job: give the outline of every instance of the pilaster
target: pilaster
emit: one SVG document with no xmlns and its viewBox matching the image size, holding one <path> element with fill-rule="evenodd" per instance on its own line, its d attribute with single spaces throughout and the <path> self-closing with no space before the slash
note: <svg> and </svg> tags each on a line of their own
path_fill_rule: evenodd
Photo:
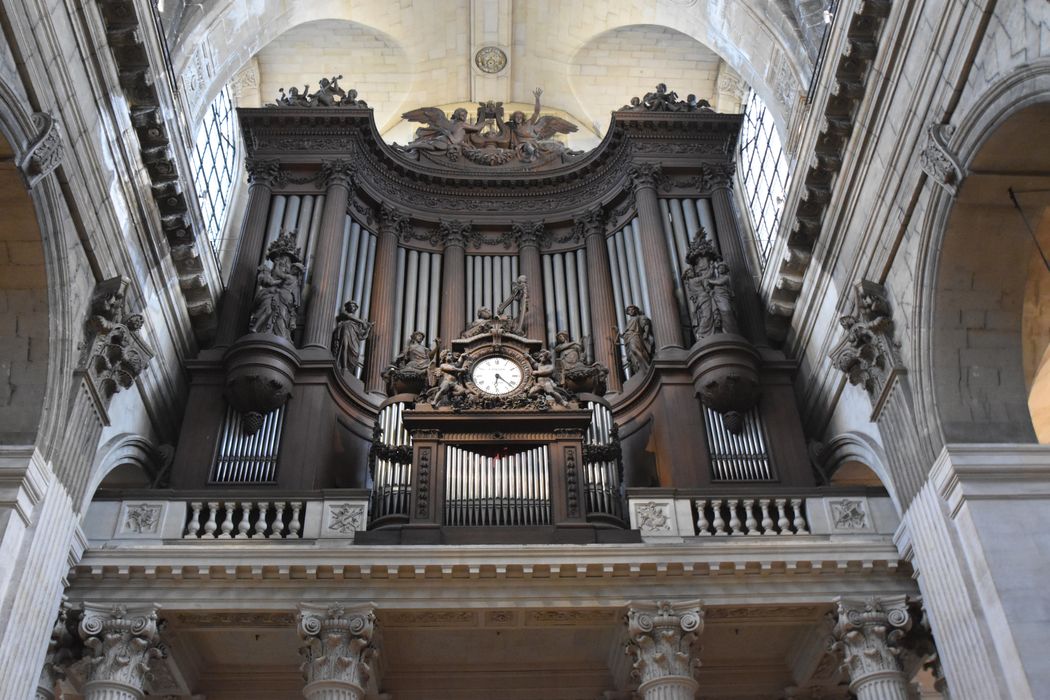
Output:
<svg viewBox="0 0 1050 700">
<path fill-rule="evenodd" d="M 303 693 L 308 700 L 363 700 L 373 670 L 372 663 L 377 656 L 375 604 L 366 604 L 348 608 L 341 605 L 321 606 L 303 603 L 299 605 L 298 631 L 303 643 L 300 652 L 304 660 L 301 667 L 306 684 Z"/>
<path fill-rule="evenodd" d="M 626 617 L 629 640 L 626 652 L 633 657 L 633 675 L 639 680 L 638 695 L 645 700 L 692 700 L 699 687 L 694 675 L 699 663 L 697 656 L 699 652 L 698 639 L 703 630 L 704 616 L 698 600 L 679 603 L 667 601 L 638 603 L 630 602 Z"/>
</svg>

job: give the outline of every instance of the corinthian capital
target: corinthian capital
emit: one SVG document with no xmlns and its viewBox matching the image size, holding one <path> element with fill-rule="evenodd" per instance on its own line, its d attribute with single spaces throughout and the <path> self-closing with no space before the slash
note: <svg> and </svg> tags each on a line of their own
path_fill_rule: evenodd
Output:
<svg viewBox="0 0 1050 700">
<path fill-rule="evenodd" d="M 668 601 L 652 603 L 630 603 L 626 618 L 629 640 L 626 652 L 633 658 L 633 675 L 640 680 L 639 694 L 647 699 L 651 691 L 668 684 L 682 687 L 681 697 L 692 698 L 697 686 L 693 676 L 699 665 L 697 657 L 699 651 L 698 638 L 704 627 L 703 613 L 698 600 L 675 604 Z"/>
<path fill-rule="evenodd" d="M 371 664 L 378 654 L 375 642 L 376 621 L 373 603 L 349 608 L 340 605 L 320 606 L 305 604 L 299 605 L 298 630 L 303 643 L 300 652 L 304 660 L 300 667 L 307 685 L 304 691 L 305 697 L 336 697 L 329 692 L 334 688 L 344 691 L 348 700 L 363 697 L 372 670 Z"/>
<path fill-rule="evenodd" d="M 632 164 L 629 171 L 629 174 L 633 182 L 635 190 L 643 188 L 655 188 L 662 176 L 662 168 L 659 164 L 642 162 Z"/>
<path fill-rule="evenodd" d="M 245 166 L 248 173 L 248 178 L 249 184 L 260 184 L 268 186 L 272 186 L 279 183 L 282 177 L 282 173 L 279 161 L 274 159 L 256 159 L 250 158 L 246 160 Z"/>
<path fill-rule="evenodd" d="M 706 164 L 703 169 L 702 173 L 703 183 L 702 185 L 705 190 L 712 191 L 719 189 L 732 189 L 735 170 L 735 165 L 732 163 L 718 163 L 716 164 Z"/>
<path fill-rule="evenodd" d="M 851 689 L 863 698 L 864 686 L 869 682 L 878 681 L 883 684 L 888 681 L 896 685 L 907 686 L 898 657 L 901 652 L 899 643 L 912 624 L 905 595 L 883 598 L 874 597 L 864 600 L 838 599 L 834 618 L 833 639 L 831 650 L 840 654 L 851 680 Z"/>
<path fill-rule="evenodd" d="M 466 222 L 450 220 L 442 220 L 439 224 L 439 234 L 440 240 L 443 240 L 445 248 L 453 247 L 457 247 L 465 248 L 468 241 L 472 234 L 472 227 L 470 223 Z"/>
<path fill-rule="evenodd" d="M 512 224 L 512 235 L 517 240 L 519 248 L 530 246 L 539 247 L 544 240 L 545 236 L 544 225 L 542 221 L 533 221 L 529 222 L 520 222 Z"/>
<path fill-rule="evenodd" d="M 354 166 L 350 161 L 344 160 L 324 161 L 321 166 L 322 181 L 327 188 L 333 185 L 340 185 L 348 189 L 352 189 L 355 175 L 355 170 Z"/>
<path fill-rule="evenodd" d="M 162 655 L 158 648 L 159 638 L 158 607 L 154 605 L 139 607 L 116 606 L 108 607 L 84 603 L 78 631 L 86 649 L 85 680 L 89 698 L 92 684 L 111 687 L 115 686 L 137 697 L 141 697 L 147 680 L 150 660 Z"/>
<path fill-rule="evenodd" d="M 590 209 L 575 218 L 575 224 L 582 228 L 584 237 L 595 235 L 604 236 L 605 230 L 606 215 L 602 207 L 598 206 Z"/>
</svg>

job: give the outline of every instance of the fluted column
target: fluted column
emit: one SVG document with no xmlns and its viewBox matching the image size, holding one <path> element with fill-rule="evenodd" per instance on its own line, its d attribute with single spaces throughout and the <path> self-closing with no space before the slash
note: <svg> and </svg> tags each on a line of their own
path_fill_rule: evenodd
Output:
<svg viewBox="0 0 1050 700">
<path fill-rule="evenodd" d="M 850 675 L 850 690 L 861 700 L 910 700 L 909 685 L 898 657 L 901 652 L 899 643 L 912 624 L 904 595 L 884 598 L 875 597 L 865 600 L 838 599 L 832 649 L 842 655 L 845 667 Z"/>
<path fill-rule="evenodd" d="M 652 322 L 658 352 L 665 347 L 682 346 L 683 340 L 672 272 L 673 268 L 664 235 L 664 223 L 658 201 L 656 188 L 661 170 L 659 164 L 647 163 L 636 163 L 631 167 L 630 174 L 634 187 L 641 234 L 641 244 L 646 272 L 646 283 L 652 308 L 648 310 Z M 632 302 L 639 305 L 640 299 Z"/>
<path fill-rule="evenodd" d="M 373 273 L 371 305 L 368 318 L 375 323 L 371 340 L 371 347 L 366 359 L 366 383 L 368 391 L 383 392 L 385 384 L 381 374 L 390 363 L 395 355 L 399 329 L 394 327 L 396 311 L 396 265 L 398 240 L 408 223 L 408 218 L 403 214 L 384 205 L 381 210 L 376 254 Z"/>
<path fill-rule="evenodd" d="M 261 259 L 271 201 L 273 185 L 280 176 L 280 166 L 277 160 L 249 160 L 246 164 L 249 186 L 248 202 L 237 245 L 229 281 L 219 317 L 216 346 L 228 346 L 247 331 L 255 289 L 257 268 Z"/>
<path fill-rule="evenodd" d="M 371 662 L 379 655 L 375 641 L 376 623 L 373 603 L 348 608 L 340 605 L 320 606 L 303 603 L 299 605 L 298 631 L 303 644 L 299 652 L 303 658 L 301 668 L 306 684 L 302 695 L 309 700 L 363 700 L 372 671 Z"/>
<path fill-rule="evenodd" d="M 339 292 L 339 269 L 350 193 L 353 186 L 353 167 L 349 161 L 332 161 L 323 164 L 327 180 L 327 189 L 314 260 L 315 269 L 310 273 L 313 284 L 302 346 L 329 349 L 334 326 Z"/>
<path fill-rule="evenodd" d="M 529 222 L 513 224 L 513 232 L 518 243 L 520 274 L 526 276 L 528 287 L 528 308 L 525 318 L 525 333 L 527 337 L 545 339 L 545 321 L 544 314 L 545 304 L 543 286 L 542 265 L 539 247 L 544 237 L 544 228 L 542 222 Z"/>
<path fill-rule="evenodd" d="M 444 243 L 442 262 L 442 296 L 439 328 L 444 347 L 448 347 L 452 339 L 457 338 L 466 329 L 465 262 L 465 251 L 466 241 L 471 229 L 469 223 L 454 221 L 441 221 L 440 226 L 440 233 Z"/>
<path fill-rule="evenodd" d="M 142 700 L 144 693 L 150 659 L 160 657 L 157 606 L 131 607 L 122 606 L 106 607 L 84 603 L 78 630 L 86 650 L 84 700 Z"/>
<path fill-rule="evenodd" d="M 697 656 L 699 651 L 698 639 L 704 625 L 700 600 L 680 603 L 666 601 L 629 604 L 627 619 L 629 642 L 626 652 L 633 658 L 633 674 L 640 682 L 637 693 L 644 700 L 693 700 L 699 686 L 694 676 L 699 664 Z"/>
<path fill-rule="evenodd" d="M 735 297 L 735 307 L 744 336 L 753 342 L 761 341 L 765 338 L 764 326 L 751 272 L 751 262 L 741 238 L 733 203 L 732 186 L 735 167 L 732 162 L 718 165 L 705 165 L 704 170 L 705 188 L 712 192 L 712 207 L 717 230 L 716 234 L 719 251 L 729 266 Z"/>
<path fill-rule="evenodd" d="M 618 392 L 622 388 L 620 363 L 615 347 L 616 312 L 605 232 L 605 217 L 602 209 L 598 207 L 589 211 L 575 222 L 583 226 L 586 247 L 588 296 L 592 326 L 594 360 L 609 370 L 607 382 L 609 392 Z"/>
</svg>

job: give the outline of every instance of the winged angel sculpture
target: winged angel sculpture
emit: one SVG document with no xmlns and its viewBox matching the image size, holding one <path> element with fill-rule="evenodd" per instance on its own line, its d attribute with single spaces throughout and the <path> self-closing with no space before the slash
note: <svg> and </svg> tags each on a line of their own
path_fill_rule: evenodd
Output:
<svg viewBox="0 0 1050 700">
<path fill-rule="evenodd" d="M 541 89 L 534 90 L 535 106 L 533 114 L 527 118 L 523 111 L 515 111 L 505 123 L 502 102 L 480 102 L 474 121 L 470 123 L 468 110 L 457 108 L 449 119 L 440 108 L 426 107 L 403 113 L 404 119 L 425 124 L 416 131 L 414 141 L 397 149 L 418 160 L 423 153 L 431 157 L 442 155 L 454 163 L 461 156 L 475 163 L 490 166 L 502 165 L 514 162 L 528 165 L 555 160 L 563 162 L 582 153 L 568 148 L 554 137 L 558 134 L 567 134 L 577 131 L 577 127 L 565 119 L 552 115 L 541 116 Z"/>
</svg>

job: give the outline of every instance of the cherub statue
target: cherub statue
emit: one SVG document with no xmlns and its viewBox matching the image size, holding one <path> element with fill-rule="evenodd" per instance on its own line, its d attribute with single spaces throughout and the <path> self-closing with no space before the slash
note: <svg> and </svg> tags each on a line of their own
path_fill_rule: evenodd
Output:
<svg viewBox="0 0 1050 700">
<path fill-rule="evenodd" d="M 340 106 L 356 108 L 367 108 L 368 106 L 364 100 L 357 100 L 358 92 L 356 89 L 350 89 L 346 91 L 346 96 L 340 101 Z"/>
<path fill-rule="evenodd" d="M 566 392 L 556 385 L 553 378 L 555 373 L 555 365 L 549 351 L 541 350 L 528 358 L 533 369 L 534 384 L 528 389 L 527 395 L 530 399 L 542 396 L 563 406 L 567 406 L 570 398 Z"/>
<path fill-rule="evenodd" d="M 331 349 L 336 360 L 336 366 L 343 371 L 354 372 L 360 363 L 360 353 L 362 345 L 370 334 L 374 324 L 357 316 L 356 313 L 359 307 L 356 301 L 350 300 L 344 304 L 343 308 L 337 316 L 337 325 L 333 332 Z"/>
<path fill-rule="evenodd" d="M 468 122 L 468 111 L 463 108 L 457 108 L 453 113 L 451 119 L 447 118 L 441 109 L 434 107 L 426 107 L 403 113 L 402 118 L 411 121 L 427 124 L 417 129 L 414 140 L 400 149 L 404 152 L 417 155 L 421 151 L 446 152 L 452 150 L 457 152 L 469 135 L 482 131 L 483 124 Z"/>
<path fill-rule="evenodd" d="M 284 88 L 279 88 L 279 95 L 276 100 L 275 106 L 282 107 L 305 107 L 310 106 L 310 102 L 306 95 L 309 89 L 309 85 L 305 85 L 301 93 L 297 87 L 290 87 L 286 95 Z"/>
<path fill-rule="evenodd" d="M 579 130 L 575 125 L 560 117 L 552 115 L 540 116 L 542 88 L 536 88 L 533 92 L 535 99 L 534 113 L 528 119 L 521 110 L 513 112 L 507 125 L 509 129 L 509 142 L 506 147 L 517 150 L 522 161 L 527 162 L 534 160 L 544 153 L 555 153 L 564 155 L 577 155 L 578 151 L 571 151 L 562 143 L 553 138 L 555 134 L 562 133 L 567 134 Z"/>
<path fill-rule="evenodd" d="M 300 290 L 305 266 L 301 263 L 300 250 L 295 246 L 296 236 L 295 231 L 285 231 L 268 248 L 267 257 L 270 262 L 269 266 L 265 263 L 258 268 L 257 285 L 249 330 L 253 333 L 269 333 L 291 341 L 300 304 Z"/>
<path fill-rule="evenodd" d="M 462 378 L 467 369 L 463 366 L 463 356 L 451 350 L 446 350 L 441 353 L 441 360 L 437 367 L 439 379 L 436 389 L 432 391 L 432 395 L 429 399 L 429 403 L 434 407 L 438 407 L 445 401 L 460 395 L 464 395 L 468 392 L 462 382 Z"/>
<path fill-rule="evenodd" d="M 337 105 L 335 97 L 345 98 L 346 92 L 338 85 L 338 80 L 343 79 L 342 74 L 331 78 L 321 78 L 318 91 L 309 97 L 309 106 L 314 107 L 332 107 Z"/>
</svg>

